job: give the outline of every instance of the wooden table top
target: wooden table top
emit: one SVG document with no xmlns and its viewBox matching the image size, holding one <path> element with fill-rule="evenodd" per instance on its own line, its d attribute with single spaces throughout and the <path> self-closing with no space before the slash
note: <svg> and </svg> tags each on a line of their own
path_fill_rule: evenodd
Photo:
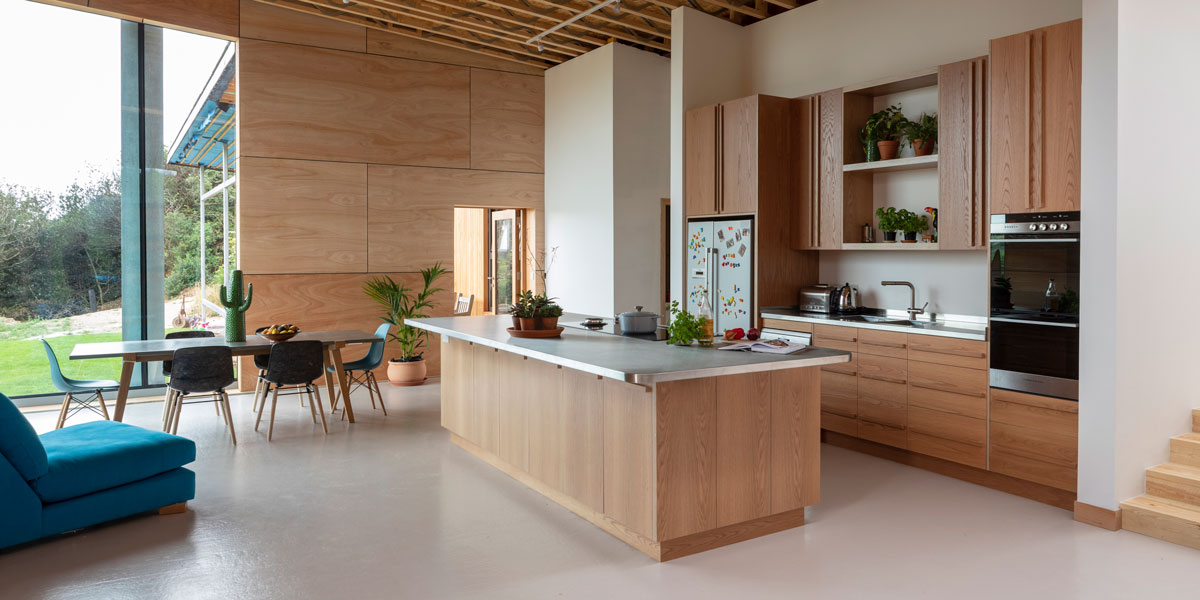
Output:
<svg viewBox="0 0 1200 600">
<path fill-rule="evenodd" d="M 189 347 L 210 346 L 228 346 L 235 356 L 270 353 L 271 341 L 256 334 L 248 334 L 246 342 L 228 342 L 221 337 L 207 338 L 191 338 L 152 340 L 121 341 L 77 344 L 70 353 L 70 360 L 121 357 L 132 355 L 136 361 L 169 360 L 176 349 Z M 319 341 L 326 345 L 341 343 L 345 344 L 368 343 L 384 340 L 374 335 L 360 330 L 301 332 L 288 341 Z"/>
</svg>

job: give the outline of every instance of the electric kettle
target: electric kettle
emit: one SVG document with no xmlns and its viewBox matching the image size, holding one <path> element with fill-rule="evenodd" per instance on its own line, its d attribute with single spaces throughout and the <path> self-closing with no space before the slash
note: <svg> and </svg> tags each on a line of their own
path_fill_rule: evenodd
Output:
<svg viewBox="0 0 1200 600">
<path fill-rule="evenodd" d="M 840 288 L 836 294 L 836 310 L 839 312 L 855 312 L 858 308 L 858 289 L 847 282 Z"/>
</svg>

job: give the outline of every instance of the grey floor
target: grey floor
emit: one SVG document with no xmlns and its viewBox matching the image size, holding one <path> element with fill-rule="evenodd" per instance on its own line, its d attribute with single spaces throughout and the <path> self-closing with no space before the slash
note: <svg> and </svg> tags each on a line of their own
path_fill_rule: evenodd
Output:
<svg viewBox="0 0 1200 600">
<path fill-rule="evenodd" d="M 358 399 L 359 423 L 333 422 L 326 438 L 294 398 L 282 399 L 274 442 L 254 432 L 248 396 L 234 397 L 239 445 L 233 448 L 220 420 L 207 405 L 186 407 L 179 432 L 198 442 L 197 497 L 185 515 L 139 517 L 0 554 L 0 598 L 294 599 L 303 598 L 622 598 L 1023 598 L 1196 598 L 1200 552 L 1126 532 L 1114 533 L 1075 523 L 1065 511 L 842 449 L 823 446 L 822 504 L 810 509 L 807 526 L 660 565 L 453 446 L 438 423 L 437 385 L 386 389 L 390 417 L 370 409 L 365 397 Z M 160 414 L 159 404 L 131 405 L 125 421 L 155 428 Z M 30 415 L 39 432 L 53 428 L 55 413 Z"/>
</svg>

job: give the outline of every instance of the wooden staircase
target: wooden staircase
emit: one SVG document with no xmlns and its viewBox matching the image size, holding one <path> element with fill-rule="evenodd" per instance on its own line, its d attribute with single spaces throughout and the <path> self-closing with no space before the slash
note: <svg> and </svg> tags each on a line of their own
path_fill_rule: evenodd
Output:
<svg viewBox="0 0 1200 600">
<path fill-rule="evenodd" d="M 1200 410 L 1193 410 L 1193 432 L 1172 438 L 1170 442 L 1170 462 L 1147 469 L 1146 476 L 1146 494 L 1129 500 L 1122 503 L 1122 528 L 1178 544 L 1200 549 Z"/>
</svg>

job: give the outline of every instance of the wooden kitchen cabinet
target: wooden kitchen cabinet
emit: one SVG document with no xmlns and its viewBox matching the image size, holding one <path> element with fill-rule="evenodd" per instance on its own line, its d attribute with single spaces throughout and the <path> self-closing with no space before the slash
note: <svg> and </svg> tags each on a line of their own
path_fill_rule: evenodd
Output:
<svg viewBox="0 0 1200 600">
<path fill-rule="evenodd" d="M 938 114 L 940 129 L 938 141 L 939 226 L 938 247 L 945 250 L 964 250 L 986 248 L 989 243 L 989 225 L 985 168 L 987 160 L 988 57 L 980 57 L 938 67 Z"/>
<path fill-rule="evenodd" d="M 803 250 L 825 250 L 840 249 L 843 237 L 843 169 L 844 159 L 843 94 L 841 88 L 793 100 L 794 142 L 797 167 L 794 171 L 797 205 L 793 215 L 793 247 Z"/>
<path fill-rule="evenodd" d="M 687 111 L 685 117 L 684 144 L 685 210 L 688 215 L 700 215 L 715 214 L 717 210 L 717 192 L 719 165 L 718 160 L 718 117 L 719 105 L 712 105 Z"/>
<path fill-rule="evenodd" d="M 1069 491 L 1076 491 L 1078 434 L 1078 402 L 992 388 L 990 402 L 991 409 L 989 426 L 990 470 L 1000 473 Z"/>
<path fill-rule="evenodd" d="M 989 151 L 990 178 L 989 197 L 991 214 L 1034 212 L 1076 211 L 1080 209 L 1080 157 L 1082 20 L 1076 20 L 992 40 L 990 56 Z"/>
</svg>

